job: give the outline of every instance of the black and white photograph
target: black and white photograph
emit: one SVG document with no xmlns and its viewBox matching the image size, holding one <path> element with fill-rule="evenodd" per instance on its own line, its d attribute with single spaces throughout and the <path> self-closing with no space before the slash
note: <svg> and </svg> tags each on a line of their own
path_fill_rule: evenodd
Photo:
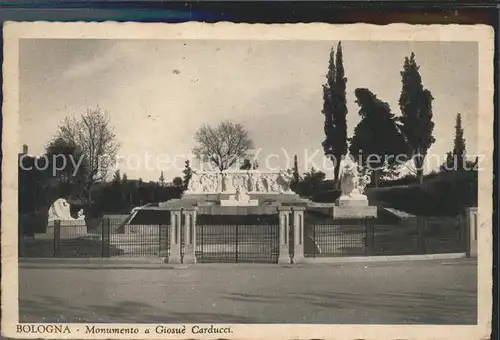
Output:
<svg viewBox="0 0 500 340">
<path fill-rule="evenodd" d="M 13 338 L 167 339 L 172 338 L 276 339 L 299 338 L 416 338 L 476 339 L 489 336 L 491 321 L 493 114 L 493 30 L 486 26 L 344 25 L 312 24 L 283 25 L 207 24 L 123 24 L 109 23 L 8 23 L 4 29 L 4 129 L 2 139 L 2 333 Z"/>
</svg>

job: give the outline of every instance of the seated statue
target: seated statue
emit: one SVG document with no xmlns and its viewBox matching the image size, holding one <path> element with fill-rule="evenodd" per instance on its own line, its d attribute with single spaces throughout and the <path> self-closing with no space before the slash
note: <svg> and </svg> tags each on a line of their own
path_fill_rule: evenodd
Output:
<svg viewBox="0 0 500 340">
<path fill-rule="evenodd" d="M 357 164 L 353 162 L 349 155 L 348 155 L 342 163 L 341 171 L 340 175 L 341 189 L 341 198 L 366 198 L 363 194 L 364 190 L 366 186 L 370 182 L 370 178 L 368 175 L 360 176 L 358 171 Z"/>
</svg>

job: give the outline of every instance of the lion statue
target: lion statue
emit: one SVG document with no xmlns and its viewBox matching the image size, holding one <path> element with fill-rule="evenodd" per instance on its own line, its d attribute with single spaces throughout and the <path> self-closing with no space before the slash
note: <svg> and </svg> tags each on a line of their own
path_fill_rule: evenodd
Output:
<svg viewBox="0 0 500 340">
<path fill-rule="evenodd" d="M 65 198 L 60 198 L 53 202 L 49 209 L 48 214 L 48 222 L 52 222 L 56 220 L 84 220 L 85 218 L 82 209 L 78 213 L 78 218 L 72 218 L 70 210 L 70 205 Z"/>
</svg>

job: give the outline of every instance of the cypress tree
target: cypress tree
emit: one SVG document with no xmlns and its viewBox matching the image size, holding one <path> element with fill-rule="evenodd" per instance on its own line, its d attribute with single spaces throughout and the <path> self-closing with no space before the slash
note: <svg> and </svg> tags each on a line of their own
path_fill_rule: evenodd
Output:
<svg viewBox="0 0 500 340">
<path fill-rule="evenodd" d="M 295 191 L 296 190 L 300 180 L 300 177 L 298 167 L 298 159 L 296 154 L 294 157 L 294 162 L 292 174 L 292 179 L 290 184 L 290 188 Z"/>
<path fill-rule="evenodd" d="M 454 145 L 453 153 L 457 160 L 457 170 L 463 170 L 465 166 L 466 156 L 466 142 L 464 138 L 464 131 L 462 127 L 461 113 L 458 113 L 456 119 Z"/>
<path fill-rule="evenodd" d="M 339 42 L 337 48 L 337 53 L 332 49 L 330 53 L 328 71 L 326 77 L 327 81 L 323 86 L 323 100 L 324 100 L 322 113 L 325 117 L 324 129 L 325 135 L 325 139 L 322 144 L 326 156 L 331 159 L 334 164 L 334 179 L 338 187 L 340 165 L 341 157 L 347 154 L 347 126 L 346 117 L 347 113 L 346 94 L 346 88 L 347 78 L 345 77 L 343 63 L 343 55 L 341 42 Z"/>
<path fill-rule="evenodd" d="M 184 176 L 183 181 L 183 186 L 185 190 L 188 188 L 188 185 L 192 175 L 192 169 L 191 169 L 189 160 L 186 160 L 185 163 L 185 167 L 183 171 Z"/>
<path fill-rule="evenodd" d="M 458 113 L 456 117 L 455 132 L 454 143 L 453 150 L 447 153 L 445 163 L 441 167 L 441 171 L 460 171 L 465 169 L 468 164 L 466 162 L 466 141 L 464 137 L 464 131 L 462 127 L 461 113 Z"/>
<path fill-rule="evenodd" d="M 165 185 L 165 180 L 164 175 L 162 170 L 161 172 L 158 183 L 160 187 L 164 187 Z"/>
<path fill-rule="evenodd" d="M 429 148 L 435 141 L 433 134 L 434 125 L 433 120 L 432 103 L 433 97 L 431 92 L 423 87 L 421 76 L 419 72 L 419 67 L 416 62 L 414 53 L 411 53 L 410 58 L 406 57 L 401 75 L 402 79 L 402 89 L 399 104 L 402 115 L 400 120 L 402 124 L 401 129 L 405 137 L 410 150 L 420 184 L 423 184 L 423 167 L 426 155 Z"/>
</svg>

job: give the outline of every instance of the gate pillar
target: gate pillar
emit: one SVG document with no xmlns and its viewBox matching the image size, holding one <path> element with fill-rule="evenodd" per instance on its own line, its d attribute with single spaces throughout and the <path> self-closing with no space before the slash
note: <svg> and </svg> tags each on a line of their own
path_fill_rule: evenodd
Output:
<svg viewBox="0 0 500 340">
<path fill-rule="evenodd" d="M 294 252 L 293 263 L 299 263 L 303 262 L 304 258 L 304 213 L 305 207 L 293 207 L 293 225 L 294 229 L 293 231 L 294 235 L 293 240 L 294 238 Z"/>
<path fill-rule="evenodd" d="M 279 251 L 278 264 L 290 264 L 291 262 L 289 247 L 289 237 L 290 217 L 291 211 L 290 207 L 278 207 L 279 217 L 279 226 L 280 224 L 279 233 Z"/>
<path fill-rule="evenodd" d="M 196 215 L 197 211 L 196 207 L 192 207 L 194 208 L 183 209 L 184 219 L 184 223 L 183 228 L 184 238 L 185 244 L 184 249 L 183 264 L 196 264 L 196 253 L 195 255 L 196 247 Z"/>
<path fill-rule="evenodd" d="M 166 263 L 177 264 L 181 264 L 181 210 L 171 210 L 170 218 L 171 220 L 169 243 L 169 254 L 167 254 L 167 258 L 165 260 Z"/>
<path fill-rule="evenodd" d="M 467 257 L 477 257 L 478 229 L 478 207 L 472 207 L 467 209 L 467 213 L 466 238 L 465 236 L 466 242 L 466 253 Z"/>
</svg>

